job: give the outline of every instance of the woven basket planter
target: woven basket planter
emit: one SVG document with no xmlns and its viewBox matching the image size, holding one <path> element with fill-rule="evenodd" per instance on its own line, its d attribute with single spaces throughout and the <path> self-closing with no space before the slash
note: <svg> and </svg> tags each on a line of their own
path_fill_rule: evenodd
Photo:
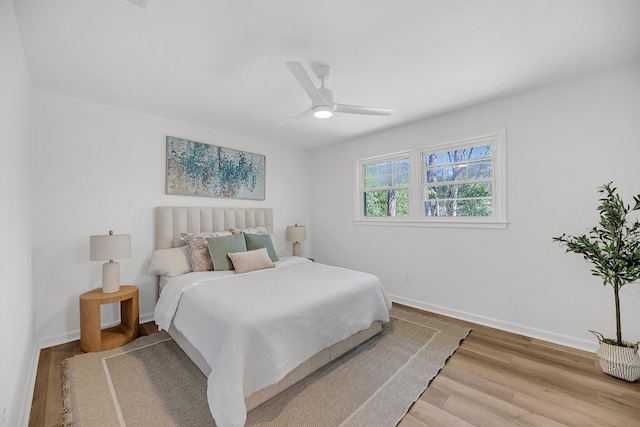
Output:
<svg viewBox="0 0 640 427">
<path fill-rule="evenodd" d="M 640 357 L 638 354 L 638 343 L 631 347 L 625 347 L 608 344 L 603 342 L 604 338 L 599 332 L 590 331 L 599 339 L 600 346 L 596 353 L 599 358 L 601 368 L 603 372 L 609 375 L 626 381 L 633 382 L 640 378 Z"/>
</svg>

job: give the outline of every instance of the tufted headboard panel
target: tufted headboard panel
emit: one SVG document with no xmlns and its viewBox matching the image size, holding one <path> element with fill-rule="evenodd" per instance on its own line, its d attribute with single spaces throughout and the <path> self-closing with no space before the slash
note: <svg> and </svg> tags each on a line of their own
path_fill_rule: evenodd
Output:
<svg viewBox="0 0 640 427">
<path fill-rule="evenodd" d="M 201 207 L 156 207 L 155 239 L 155 249 L 166 249 L 185 245 L 185 241 L 181 239 L 180 233 L 187 232 L 191 233 L 223 231 L 233 227 L 241 229 L 258 226 L 267 226 L 273 233 L 273 210 L 269 208 L 223 208 Z"/>
</svg>

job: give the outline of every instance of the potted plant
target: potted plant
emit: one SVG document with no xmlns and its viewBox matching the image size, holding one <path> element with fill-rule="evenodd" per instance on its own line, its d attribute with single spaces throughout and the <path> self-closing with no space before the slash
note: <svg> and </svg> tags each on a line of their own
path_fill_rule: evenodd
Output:
<svg viewBox="0 0 640 427">
<path fill-rule="evenodd" d="M 597 337 L 601 346 L 596 353 L 600 360 L 600 365 L 604 372 L 612 376 L 633 382 L 640 378 L 640 357 L 638 353 L 638 345 L 622 340 L 619 291 L 623 286 L 640 279 L 640 223 L 637 219 L 629 226 L 627 216 L 630 212 L 640 210 L 640 194 L 634 197 L 635 204 L 632 208 L 624 203 L 611 182 L 598 188 L 598 192 L 602 195 L 598 209 L 600 220 L 598 226 L 594 227 L 586 234 L 577 237 L 564 235 L 552 238 L 566 248 L 566 252 L 574 252 L 583 256 L 585 260 L 593 265 L 592 274 L 601 277 L 605 286 L 609 285 L 613 286 L 616 318 L 616 339 L 605 338 L 599 333 L 592 331 Z"/>
</svg>

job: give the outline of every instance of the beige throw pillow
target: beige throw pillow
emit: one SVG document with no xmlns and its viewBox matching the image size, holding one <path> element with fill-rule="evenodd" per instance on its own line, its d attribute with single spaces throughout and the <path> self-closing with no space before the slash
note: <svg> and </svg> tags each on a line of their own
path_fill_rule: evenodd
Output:
<svg viewBox="0 0 640 427">
<path fill-rule="evenodd" d="M 227 253 L 233 264 L 235 273 L 243 273 L 262 269 L 275 267 L 275 265 L 270 259 L 266 248 L 262 248 L 244 252 Z"/>
</svg>

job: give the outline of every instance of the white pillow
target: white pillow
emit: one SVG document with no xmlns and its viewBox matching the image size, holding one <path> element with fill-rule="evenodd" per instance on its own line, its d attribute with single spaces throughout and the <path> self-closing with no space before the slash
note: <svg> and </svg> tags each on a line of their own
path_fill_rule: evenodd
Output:
<svg viewBox="0 0 640 427">
<path fill-rule="evenodd" d="M 187 246 L 182 246 L 177 248 L 161 249 L 154 251 L 147 268 L 147 273 L 155 275 L 168 276 L 175 276 L 193 271 L 191 263 L 189 250 Z"/>
<path fill-rule="evenodd" d="M 227 253 L 232 262 L 234 267 L 234 272 L 237 274 L 268 268 L 272 268 L 276 265 L 271 261 L 266 248 L 262 248 L 244 252 Z"/>
<path fill-rule="evenodd" d="M 263 235 L 267 234 L 271 234 L 270 229 L 270 225 L 264 225 L 266 226 L 261 226 L 251 227 L 243 229 L 240 229 L 233 227 L 230 228 L 229 231 L 234 234 L 241 232 L 245 233 Z"/>
</svg>

